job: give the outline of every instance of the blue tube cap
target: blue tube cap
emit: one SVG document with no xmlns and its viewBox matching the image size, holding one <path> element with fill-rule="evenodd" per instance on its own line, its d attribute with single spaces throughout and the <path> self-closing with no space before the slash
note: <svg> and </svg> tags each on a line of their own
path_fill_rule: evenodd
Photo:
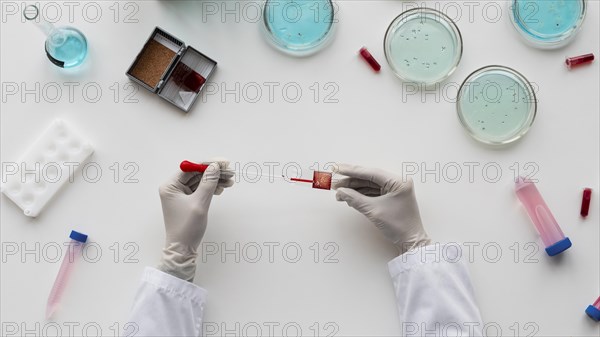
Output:
<svg viewBox="0 0 600 337">
<path fill-rule="evenodd" d="M 600 321 L 600 310 L 592 305 L 589 305 L 585 311 L 588 316 L 597 322 Z"/>
<path fill-rule="evenodd" d="M 548 255 L 550 256 L 554 256 L 559 254 L 566 250 L 572 246 L 572 244 L 569 238 L 567 237 L 549 246 L 545 249 Z"/>
<path fill-rule="evenodd" d="M 88 236 L 82 233 L 72 230 L 70 236 L 71 239 L 79 242 L 84 243 L 87 241 Z"/>
</svg>

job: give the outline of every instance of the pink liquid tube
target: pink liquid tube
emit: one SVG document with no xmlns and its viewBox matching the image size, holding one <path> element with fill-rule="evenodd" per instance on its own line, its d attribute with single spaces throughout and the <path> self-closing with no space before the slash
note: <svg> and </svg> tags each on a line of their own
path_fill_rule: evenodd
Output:
<svg viewBox="0 0 600 337">
<path fill-rule="evenodd" d="M 588 306 L 585 312 L 591 318 L 596 321 L 600 321 L 600 297 L 598 297 L 598 298 L 593 304 Z"/>
<path fill-rule="evenodd" d="M 546 248 L 545 249 L 549 256 L 555 256 L 570 248 L 572 244 L 569 238 L 564 235 L 560 227 L 539 192 L 534 183 L 526 180 L 523 177 L 519 177 L 514 188 L 519 199 L 526 209 L 530 217 Z"/>
<path fill-rule="evenodd" d="M 48 299 L 46 310 L 46 319 L 50 319 L 59 306 L 60 300 L 64 292 L 75 262 L 81 254 L 83 246 L 87 240 L 87 235 L 72 230 L 70 236 L 71 239 L 67 251 L 63 260 L 54 284 Z"/>
</svg>

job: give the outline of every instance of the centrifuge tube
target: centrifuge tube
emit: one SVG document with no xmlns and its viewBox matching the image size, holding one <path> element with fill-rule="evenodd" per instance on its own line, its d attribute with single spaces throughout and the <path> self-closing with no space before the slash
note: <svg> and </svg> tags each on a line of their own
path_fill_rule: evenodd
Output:
<svg viewBox="0 0 600 337">
<path fill-rule="evenodd" d="M 367 47 L 362 47 L 359 51 L 360 54 L 365 61 L 371 66 L 374 71 L 379 72 L 381 68 L 380 64 L 378 63 L 372 55 L 366 48 Z"/>
<path fill-rule="evenodd" d="M 585 188 L 583 192 L 580 214 L 583 218 L 588 216 L 591 199 L 592 189 L 590 188 Z"/>
<path fill-rule="evenodd" d="M 588 316 L 597 322 L 600 321 L 600 297 L 598 297 L 598 298 L 593 304 L 588 306 L 585 311 Z"/>
<path fill-rule="evenodd" d="M 570 248 L 572 244 L 569 238 L 564 235 L 561 229 L 541 195 L 533 182 L 525 180 L 523 177 L 519 177 L 516 183 L 515 188 L 516 194 L 526 209 L 546 248 L 545 249 L 549 256 L 554 256 Z"/>
<path fill-rule="evenodd" d="M 88 237 L 84 234 L 75 231 L 71 231 L 70 238 L 71 238 L 64 258 L 52 289 L 48 299 L 46 310 L 46 318 L 50 319 L 53 314 L 57 309 L 71 273 L 75 261 L 81 254 L 82 248 Z"/>
<path fill-rule="evenodd" d="M 571 69 L 578 66 L 591 63 L 594 61 L 595 57 L 593 53 L 583 55 L 579 56 L 571 57 L 566 58 L 565 62 L 568 68 Z"/>
</svg>

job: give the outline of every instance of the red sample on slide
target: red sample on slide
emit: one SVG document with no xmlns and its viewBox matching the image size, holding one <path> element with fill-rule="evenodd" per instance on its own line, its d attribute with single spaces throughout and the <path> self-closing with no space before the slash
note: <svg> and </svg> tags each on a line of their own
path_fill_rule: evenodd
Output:
<svg viewBox="0 0 600 337">
<path fill-rule="evenodd" d="M 290 178 L 291 181 L 297 182 L 312 183 L 312 188 L 318 189 L 329 190 L 331 189 L 332 177 L 332 173 L 318 171 L 314 171 L 313 175 L 313 179 L 294 178 Z"/>
<path fill-rule="evenodd" d="M 327 172 L 314 171 L 313 176 L 313 183 L 312 188 L 329 190 L 331 189 L 332 175 L 331 173 Z"/>
</svg>

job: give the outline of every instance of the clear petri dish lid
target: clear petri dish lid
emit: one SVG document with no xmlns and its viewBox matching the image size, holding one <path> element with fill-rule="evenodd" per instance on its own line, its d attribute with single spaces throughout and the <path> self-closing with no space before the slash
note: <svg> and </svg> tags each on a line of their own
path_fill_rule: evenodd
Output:
<svg viewBox="0 0 600 337">
<path fill-rule="evenodd" d="M 394 73 L 404 81 L 429 85 L 438 83 L 449 77 L 456 69 L 461 60 L 463 49 L 463 43 L 460 31 L 454 22 L 447 16 L 441 12 L 430 8 L 418 7 L 404 12 L 397 16 L 390 24 L 386 32 L 384 40 L 384 50 L 387 61 Z"/>
<path fill-rule="evenodd" d="M 532 46 L 543 49 L 550 49 L 559 48 L 571 42 L 579 31 L 585 18 L 587 7 L 586 0 L 511 0 L 509 9 L 510 13 L 510 18 L 514 28 L 525 41 Z"/>
<path fill-rule="evenodd" d="M 309 55 L 317 52 L 323 48 L 330 42 L 334 30 L 336 19 L 336 8 L 332 0 L 266 0 L 263 7 L 262 23 L 263 31 L 268 41 L 279 50 L 290 55 L 301 56 Z"/>
<path fill-rule="evenodd" d="M 516 141 L 526 134 L 535 120 L 537 109 L 537 101 L 534 90 L 528 80 L 521 74 L 515 70 L 505 66 L 491 65 L 479 69 L 470 74 L 460 86 L 456 102 L 456 107 L 459 120 L 461 124 L 471 137 L 479 141 L 491 145 L 504 145 Z"/>
</svg>

